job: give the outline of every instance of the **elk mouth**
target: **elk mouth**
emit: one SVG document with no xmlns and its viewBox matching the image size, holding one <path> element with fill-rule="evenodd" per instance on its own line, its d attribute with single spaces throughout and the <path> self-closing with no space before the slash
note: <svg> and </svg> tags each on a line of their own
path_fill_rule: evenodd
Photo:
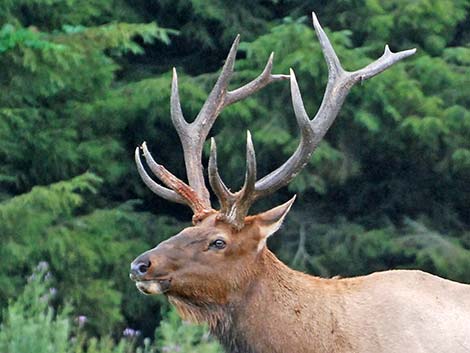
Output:
<svg viewBox="0 0 470 353">
<path fill-rule="evenodd" d="M 140 280 L 136 281 L 136 286 L 138 290 L 142 293 L 146 295 L 151 295 L 162 294 L 168 291 L 170 287 L 171 283 L 171 278 L 157 278 L 159 279 L 145 280 Z"/>
</svg>

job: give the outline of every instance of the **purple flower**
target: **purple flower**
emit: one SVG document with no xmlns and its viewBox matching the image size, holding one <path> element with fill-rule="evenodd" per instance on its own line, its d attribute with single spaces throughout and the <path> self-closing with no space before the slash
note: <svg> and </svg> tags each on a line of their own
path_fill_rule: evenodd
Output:
<svg viewBox="0 0 470 353">
<path fill-rule="evenodd" d="M 86 323 L 88 319 L 87 316 L 83 315 L 79 315 L 76 319 L 77 322 L 79 327 L 83 327 L 85 323 Z"/>
<path fill-rule="evenodd" d="M 129 328 L 124 329 L 123 332 L 123 336 L 128 337 L 136 337 L 140 335 L 142 333 L 138 330 L 135 330 L 131 328 L 127 327 Z"/>
</svg>

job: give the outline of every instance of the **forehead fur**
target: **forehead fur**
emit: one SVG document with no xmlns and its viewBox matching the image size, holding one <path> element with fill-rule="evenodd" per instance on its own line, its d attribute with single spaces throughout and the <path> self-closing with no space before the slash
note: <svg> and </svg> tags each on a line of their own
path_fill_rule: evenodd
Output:
<svg viewBox="0 0 470 353">
<path fill-rule="evenodd" d="M 213 227 L 189 227 L 184 229 L 179 233 L 168 240 L 168 242 L 174 244 L 174 245 L 179 244 L 186 244 L 191 242 L 204 240 L 213 236 L 221 232 L 217 228 Z"/>
<path fill-rule="evenodd" d="M 200 221 L 195 225 L 184 229 L 179 233 L 159 244 L 159 248 L 177 248 L 181 249 L 186 248 L 192 244 L 211 241 L 220 236 L 230 243 L 230 247 L 226 252 L 227 256 L 233 253 L 237 253 L 238 255 L 242 255 L 251 249 L 255 249 L 261 239 L 259 228 L 254 220 L 256 216 L 248 217 L 245 223 L 245 227 L 238 231 L 233 228 L 229 225 L 217 219 L 217 214 L 213 214 Z"/>
</svg>

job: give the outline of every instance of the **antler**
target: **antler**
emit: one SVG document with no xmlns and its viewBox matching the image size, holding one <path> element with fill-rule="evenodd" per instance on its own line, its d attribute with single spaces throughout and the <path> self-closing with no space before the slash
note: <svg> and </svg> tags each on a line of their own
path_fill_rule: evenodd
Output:
<svg viewBox="0 0 470 353">
<path fill-rule="evenodd" d="M 231 193 L 220 178 L 217 168 L 216 147 L 214 140 L 212 140 L 209 164 L 209 178 L 211 185 L 219 200 L 221 207 L 221 218 L 238 229 L 243 227 L 244 218 L 253 202 L 260 198 L 272 193 L 290 182 L 308 162 L 311 155 L 320 142 L 335 119 L 343 103 L 351 88 L 358 82 L 371 78 L 385 70 L 397 62 L 415 53 L 416 49 L 392 53 L 387 45 L 384 52 L 380 58 L 360 70 L 349 72 L 344 70 L 330 42 L 317 19 L 316 14 L 312 13 L 314 27 L 321 46 L 328 69 L 328 82 L 321 105 L 315 117 L 311 120 L 306 112 L 295 76 L 292 68 L 290 72 L 291 94 L 294 111 L 301 134 L 299 146 L 291 157 L 280 167 L 256 182 L 256 166 L 254 150 L 249 132 L 247 139 L 247 172 L 243 188 L 238 193 Z"/>
<path fill-rule="evenodd" d="M 136 149 L 135 157 L 139 173 L 146 185 L 156 194 L 168 200 L 189 205 L 194 213 L 193 221 L 197 221 L 208 214 L 216 212 L 211 206 L 208 191 L 205 185 L 201 160 L 203 145 L 212 126 L 223 108 L 249 96 L 272 82 L 290 78 L 292 102 L 296 118 L 301 134 L 299 146 L 292 156 L 281 166 L 256 182 L 256 159 L 251 134 L 247 132 L 247 166 L 244 186 L 240 191 L 232 193 L 223 182 L 218 172 L 215 140 L 212 139 L 208 171 L 210 184 L 220 202 L 219 218 L 238 229 L 243 227 L 245 218 L 252 203 L 286 185 L 295 177 L 308 162 L 311 155 L 334 121 L 350 89 L 358 82 L 371 78 L 385 70 L 397 62 L 415 53 L 416 49 L 392 53 L 387 45 L 381 58 L 359 70 L 350 72 L 344 70 L 328 38 L 317 20 L 316 15 L 312 13 L 314 27 L 328 67 L 328 82 L 321 106 L 314 118 L 310 119 L 305 109 L 293 70 L 290 70 L 290 75 L 272 75 L 273 54 L 271 54 L 263 71 L 256 79 L 233 91 L 228 91 L 228 87 L 233 71 L 236 54 L 239 43 L 239 35 L 234 41 L 220 75 L 214 87 L 195 120 L 190 124 L 184 119 L 180 103 L 176 70 L 174 68 L 171 93 L 171 118 L 180 138 L 183 148 L 188 181 L 189 185 L 183 182 L 154 160 L 145 143 L 141 146 L 145 158 L 151 170 L 166 187 L 160 185 L 150 178 L 142 165 L 139 148 Z"/>
<path fill-rule="evenodd" d="M 186 204 L 190 206 L 194 213 L 193 222 L 197 221 L 206 215 L 215 212 L 211 206 L 209 192 L 204 183 L 203 167 L 201 162 L 203 145 L 212 126 L 223 108 L 247 97 L 273 82 L 290 78 L 288 75 L 275 75 L 271 73 L 273 62 L 273 53 L 271 54 L 263 71 L 258 77 L 241 87 L 232 91 L 228 91 L 228 86 L 233 73 L 235 59 L 239 43 L 239 34 L 232 45 L 220 75 L 198 115 L 192 123 L 188 123 L 184 118 L 181 107 L 178 89 L 178 83 L 176 69 L 173 69 L 173 75 L 171 93 L 171 119 L 178 133 L 183 148 L 188 184 L 180 180 L 162 166 L 155 162 L 144 142 L 141 147 L 147 163 L 154 174 L 166 187 L 159 185 L 148 175 L 142 164 L 139 148 L 134 152 L 138 171 L 145 184 L 156 194 L 170 201 Z"/>
<path fill-rule="evenodd" d="M 350 90 L 357 82 L 366 80 L 382 72 L 397 62 L 415 53 L 417 49 L 413 49 L 392 53 L 387 44 L 382 56 L 374 62 L 359 70 L 350 72 L 344 70 L 330 42 L 317 19 L 316 14 L 312 13 L 314 27 L 322 49 L 328 68 L 328 82 L 322 103 L 315 117 L 311 121 L 306 112 L 295 76 L 292 70 L 290 75 L 292 101 L 295 115 L 301 132 L 301 141 L 295 153 L 281 166 L 257 182 L 255 187 L 256 199 L 271 193 L 290 182 L 300 171 L 308 161 L 313 151 L 318 145 L 335 119 L 344 101 Z"/>
</svg>

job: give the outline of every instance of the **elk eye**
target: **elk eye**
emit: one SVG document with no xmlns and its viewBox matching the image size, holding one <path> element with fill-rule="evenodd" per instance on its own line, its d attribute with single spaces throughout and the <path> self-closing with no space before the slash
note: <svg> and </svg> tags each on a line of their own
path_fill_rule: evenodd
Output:
<svg viewBox="0 0 470 353">
<path fill-rule="evenodd" d="M 217 239 L 210 244 L 210 248 L 220 249 L 224 249 L 226 246 L 226 242 L 222 239 Z"/>
</svg>

